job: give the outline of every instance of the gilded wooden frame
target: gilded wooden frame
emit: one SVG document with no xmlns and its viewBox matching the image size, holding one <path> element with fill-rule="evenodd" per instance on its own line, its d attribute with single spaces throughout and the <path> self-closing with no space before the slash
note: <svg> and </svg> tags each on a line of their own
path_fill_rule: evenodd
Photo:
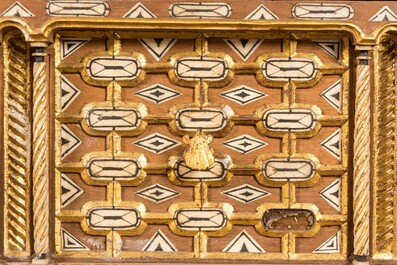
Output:
<svg viewBox="0 0 397 265">
<path fill-rule="evenodd" d="M 338 36 L 348 37 L 353 45 L 359 48 L 362 47 L 373 52 L 374 62 L 369 64 L 374 74 L 369 77 L 371 81 L 368 85 L 371 100 L 370 104 L 373 114 L 368 122 L 369 132 L 365 135 L 371 143 L 373 153 L 366 155 L 371 157 L 369 164 L 365 165 L 369 169 L 370 180 L 367 196 L 370 203 L 368 210 L 371 214 L 369 218 L 372 224 L 371 233 L 366 235 L 371 246 L 371 252 L 354 253 L 358 255 L 369 255 L 375 260 L 397 260 L 397 235 L 395 218 L 397 195 L 390 201 L 390 194 L 380 191 L 380 181 L 390 182 L 396 178 L 397 172 L 387 173 L 383 171 L 380 162 L 383 153 L 395 153 L 396 139 L 388 139 L 393 145 L 380 147 L 380 142 L 384 139 L 382 119 L 380 115 L 386 111 L 387 115 L 396 110 L 396 107 L 385 110 L 384 98 L 381 91 L 386 90 L 395 96 L 395 87 L 387 85 L 387 81 L 380 71 L 386 67 L 380 59 L 384 58 L 385 40 L 394 40 L 394 35 L 397 31 L 397 25 L 392 23 L 378 28 L 371 33 L 367 33 L 354 23 L 344 22 L 283 21 L 268 21 L 264 22 L 248 21 L 233 21 L 181 20 L 145 19 L 138 20 L 130 19 L 81 19 L 77 18 L 67 19 L 54 19 L 43 25 L 41 29 L 36 29 L 23 20 L 2 18 L 0 22 L 0 29 L 4 32 L 6 28 L 15 28 L 22 32 L 26 42 L 31 43 L 33 48 L 37 43 L 52 43 L 59 32 L 70 30 L 111 31 L 115 29 L 123 39 L 134 31 L 134 38 L 151 36 L 153 31 L 162 32 L 169 32 L 167 36 L 174 37 L 181 33 L 190 38 L 196 38 L 202 34 L 209 37 L 235 37 L 282 36 L 286 37 L 290 32 L 295 33 L 297 37 L 302 36 L 309 38 L 318 37 L 318 33 L 331 32 Z M 387 217 L 391 224 L 381 222 L 378 216 L 380 207 L 377 203 L 383 203 L 392 210 L 387 211 Z M 256 172 L 257 168 L 253 166 L 248 168 L 243 165 L 233 165 L 232 168 L 244 171 Z M 169 66 L 155 67 L 147 64 L 146 71 L 167 71 Z M 310 260 L 315 257 L 294 255 L 294 259 L 301 260 Z M 243 67 L 235 65 L 235 73 L 249 71 Z M 167 171 L 168 166 L 164 164 L 164 168 L 148 168 L 147 170 Z M 345 260 L 347 256 L 331 256 L 330 259 Z M 389 245 L 385 247 L 380 245 L 384 235 Z M 24 256 L 26 251 L 31 252 L 29 245 L 26 250 L 15 254 L 19 256 Z M 387 226 L 388 230 L 387 235 L 381 234 L 382 226 Z M 396 126 L 391 126 L 390 131 L 393 135 L 397 135 Z M 50 98 L 54 96 L 53 92 L 47 92 L 46 97 Z M 196 240 L 205 240 L 205 236 L 199 235 Z M 389 102 L 396 102 L 394 97 L 385 100 Z M 274 256 L 270 258 L 274 260 L 285 257 Z M 347 249 L 347 240 L 343 240 L 344 248 Z M 395 156 L 393 159 L 387 162 L 396 164 Z M 348 103 L 344 101 L 345 112 L 348 108 Z M 47 190 L 44 196 L 50 197 L 50 191 Z M 310 207 L 305 205 L 298 205 L 303 209 Z M 4 239 L 4 245 L 8 245 L 8 238 Z M 223 256 L 213 257 L 206 255 L 212 258 L 223 258 Z M 345 202 L 345 210 L 347 213 L 347 202 Z M 193 256 L 184 256 L 180 258 L 190 258 Z M 130 257 L 139 257 L 142 255 L 133 255 Z M 113 144 L 113 137 L 108 142 Z M 342 165 L 347 167 L 347 160 Z M 345 131 L 344 138 L 349 137 Z M 362 58 L 358 55 L 358 60 L 367 58 Z M 356 127 L 359 134 L 361 129 Z M 289 250 L 284 253 L 292 254 Z M 58 238 L 55 245 L 59 245 Z M 155 215 L 149 218 L 156 219 Z M 240 258 L 249 258 L 249 255 Z M 33 213 L 38 209 L 33 208 Z M 330 170 L 341 170 L 339 169 L 326 169 Z M 277 32 L 274 28 L 282 31 Z M 48 168 L 53 169 L 53 165 Z M 396 189 L 391 186 L 391 190 Z M 37 191 L 33 190 L 33 194 Z"/>
</svg>

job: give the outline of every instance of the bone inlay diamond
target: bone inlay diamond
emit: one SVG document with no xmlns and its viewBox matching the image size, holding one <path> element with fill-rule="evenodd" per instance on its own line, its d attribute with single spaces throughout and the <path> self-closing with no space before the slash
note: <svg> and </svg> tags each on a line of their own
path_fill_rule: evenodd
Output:
<svg viewBox="0 0 397 265">
<path fill-rule="evenodd" d="M 251 136 L 246 134 L 239 136 L 223 143 L 223 145 L 224 145 L 238 152 L 245 154 L 266 146 L 267 145 L 268 145 L 266 142 L 262 141 Z"/>
<path fill-rule="evenodd" d="M 153 153 L 158 154 L 162 153 L 181 144 L 181 143 L 177 141 L 158 133 L 154 133 L 150 135 L 139 140 L 134 142 L 134 144 L 144 149 Z"/>
<path fill-rule="evenodd" d="M 251 88 L 245 85 L 242 85 L 227 91 L 220 93 L 220 95 L 239 104 L 244 105 L 248 104 L 255 101 L 263 98 L 267 96 L 267 94 Z"/>
<path fill-rule="evenodd" d="M 172 89 L 161 84 L 155 84 L 155 85 L 145 88 L 134 93 L 137 95 L 145 99 L 153 102 L 157 104 L 160 104 L 167 101 L 172 99 L 181 95 L 182 93 L 179 92 Z"/>
<path fill-rule="evenodd" d="M 251 202 L 270 195 L 270 193 L 264 190 L 248 184 L 244 184 L 237 187 L 227 190 L 221 193 L 243 203 L 249 203 Z"/>
<path fill-rule="evenodd" d="M 180 195 L 180 193 L 176 191 L 159 184 L 155 184 L 153 185 L 145 188 L 135 193 L 140 196 L 142 196 L 141 197 L 152 201 L 156 203 L 160 203 L 171 199 L 179 195 Z"/>
</svg>

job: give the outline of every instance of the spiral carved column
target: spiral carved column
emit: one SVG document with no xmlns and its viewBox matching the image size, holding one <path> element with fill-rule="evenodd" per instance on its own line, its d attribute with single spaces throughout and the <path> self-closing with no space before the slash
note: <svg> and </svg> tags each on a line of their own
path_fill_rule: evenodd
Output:
<svg viewBox="0 0 397 265">
<path fill-rule="evenodd" d="M 47 93 L 46 70 L 46 66 L 44 49 L 42 43 L 38 43 L 32 55 L 34 56 L 33 71 L 33 201 L 34 229 L 33 233 L 34 237 L 34 249 L 36 257 L 33 263 L 40 264 L 44 264 L 48 263 L 49 241 L 49 183 L 48 160 L 48 129 L 47 106 Z"/>
<path fill-rule="evenodd" d="M 4 208 L 5 220 L 5 250 L 6 254 L 11 256 L 26 257 L 30 256 L 31 252 L 30 231 L 30 190 L 31 186 L 30 179 L 30 157 L 31 153 L 30 142 L 31 133 L 30 118 L 30 88 L 29 51 L 26 43 L 22 35 L 18 32 L 12 32 L 6 35 L 4 43 L 4 59 L 5 73 L 4 94 L 6 103 L 4 109 L 4 154 L 5 204 Z"/>
<path fill-rule="evenodd" d="M 369 238 L 370 232 L 369 227 L 370 207 L 369 203 L 370 199 L 370 89 L 370 59 L 369 52 L 372 47 L 364 46 L 355 47 L 359 52 L 357 59 L 356 77 L 355 98 L 355 114 L 354 143 L 353 147 L 354 155 L 354 166 L 353 203 L 354 240 L 354 253 L 358 262 L 366 261 L 369 254 Z"/>
<path fill-rule="evenodd" d="M 376 240 L 377 250 L 382 253 L 393 253 L 393 245 L 394 217 L 395 213 L 394 206 L 394 197 L 396 166 L 394 162 L 396 158 L 394 151 L 396 147 L 395 133 L 396 129 L 396 71 L 395 67 L 396 59 L 396 44 L 390 40 L 383 40 L 379 46 L 379 77 L 377 81 L 377 99 L 378 115 L 377 119 L 378 125 L 377 130 L 378 136 L 376 146 L 377 154 L 377 163 L 376 174 L 377 178 L 376 209 L 376 216 L 377 220 L 376 225 Z"/>
</svg>

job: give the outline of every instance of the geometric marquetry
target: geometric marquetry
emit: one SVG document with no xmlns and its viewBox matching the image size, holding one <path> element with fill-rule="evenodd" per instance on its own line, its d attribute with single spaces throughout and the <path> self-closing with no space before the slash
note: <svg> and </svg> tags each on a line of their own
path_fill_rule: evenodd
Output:
<svg viewBox="0 0 397 265">
<path fill-rule="evenodd" d="M 17 0 L 15 3 L 10 6 L 4 11 L 0 14 L 0 17 L 10 17 L 14 16 L 21 17 L 31 17 L 35 16 L 32 12 L 19 2 Z"/>
<path fill-rule="evenodd" d="M 247 232 L 243 230 L 243 231 L 234 238 L 223 250 L 223 252 L 234 252 L 241 253 L 245 252 L 256 253 L 264 253 L 265 251 Z"/>
<path fill-rule="evenodd" d="M 265 97 L 269 95 L 249 87 L 245 85 L 241 85 L 230 90 L 224 92 L 220 94 L 223 97 L 229 100 L 231 100 L 242 105 L 245 105 Z"/>
<path fill-rule="evenodd" d="M 231 7 L 224 3 L 200 3 L 198 2 L 186 3 L 180 2 L 182 3 L 174 3 L 170 5 L 169 10 L 170 15 L 177 18 L 226 18 L 230 16 L 231 12 Z"/>
<path fill-rule="evenodd" d="M 245 61 L 249 58 L 254 51 L 260 46 L 263 41 L 264 40 L 258 39 L 228 39 L 224 41 Z"/>
<path fill-rule="evenodd" d="M 390 1 L 328 1 L 324 2 L 272 1 L 242 3 L 238 1 L 189 1 L 67 0 L 14 0 L 0 2 L 0 91 L 1 174 L 0 257 L 1 262 L 34 264 L 175 262 L 196 263 L 307 263 L 342 264 L 354 259 L 356 263 L 390 264 L 397 260 L 396 205 L 396 112 L 397 5 Z"/>
<path fill-rule="evenodd" d="M 179 92 L 172 89 L 161 84 L 158 83 L 156 84 L 143 89 L 136 92 L 134 93 L 144 99 L 151 101 L 157 104 L 160 104 L 167 101 L 179 96 L 183 94 Z"/>
<path fill-rule="evenodd" d="M 313 251 L 313 253 L 336 253 L 340 252 L 340 237 L 341 235 L 339 230 L 337 233 L 328 239 L 322 244 Z"/>
<path fill-rule="evenodd" d="M 337 40 L 330 40 L 328 41 L 316 41 L 315 43 L 319 45 L 322 49 L 332 57 L 339 61 L 341 59 L 342 45 L 341 41 Z"/>
<path fill-rule="evenodd" d="M 64 59 L 71 54 L 76 51 L 80 48 L 90 40 L 89 38 L 63 38 L 61 41 L 61 59 Z"/>
<path fill-rule="evenodd" d="M 245 184 L 226 191 L 222 192 L 222 194 L 230 197 L 238 201 L 245 203 L 249 203 L 251 202 L 270 195 L 270 193 L 264 190 L 260 189 L 248 184 Z"/>
<path fill-rule="evenodd" d="M 261 4 L 247 16 L 246 15 L 245 19 L 258 20 L 269 20 L 278 19 L 278 17 L 271 11 L 265 6 L 262 4 Z"/>
<path fill-rule="evenodd" d="M 294 6 L 292 10 L 292 14 L 295 18 L 300 19 L 311 19 L 332 20 L 337 19 L 342 20 L 346 20 L 352 18 L 354 14 L 354 10 L 351 6 L 343 4 L 329 3 L 324 4 L 322 3 L 299 3 Z"/>
<path fill-rule="evenodd" d="M 345 174 L 347 133 L 346 104 L 348 76 L 343 74 L 348 68 L 346 39 L 318 35 L 309 47 L 317 52 L 291 52 L 308 41 L 283 39 L 275 52 L 268 51 L 271 40 L 267 38 L 232 37 L 213 40 L 209 37 L 194 38 L 189 42 L 174 37 L 147 35 L 137 36 L 111 35 L 102 42 L 94 41 L 95 35 L 76 36 L 59 34 L 59 44 L 58 81 L 64 96 L 58 98 L 62 104 L 57 110 L 57 141 L 61 163 L 58 174 L 65 198 L 59 208 L 57 229 L 68 232 L 70 244 L 79 245 L 81 235 L 105 237 L 114 245 L 97 251 L 94 255 L 138 257 L 144 252 L 155 254 L 160 258 L 178 258 L 201 252 L 211 258 L 222 255 L 227 259 L 238 253 L 250 260 L 274 258 L 296 245 L 285 236 L 312 238 L 317 230 L 329 227 L 329 217 L 336 222 L 331 224 L 340 230 L 346 226 L 346 178 Z M 179 3 L 170 5 L 169 12 L 176 17 L 229 16 L 228 4 L 195 4 Z M 346 233 L 341 233 L 335 242 L 333 229 L 314 241 L 314 247 L 304 252 L 311 257 L 325 253 L 344 253 Z M 126 16 L 133 17 L 154 17 L 149 8 L 137 3 Z M 311 97 L 298 101 L 300 93 L 312 90 Z M 312 200 L 302 199 L 300 193 L 310 189 Z M 66 47 L 72 51 L 71 56 L 62 56 Z M 270 245 L 264 242 L 275 239 L 280 243 Z M 213 240 L 220 240 L 216 248 L 212 250 Z M 330 248 L 338 242 L 338 252 Z M 199 244 L 207 249 L 197 250 Z M 267 11 L 260 6 L 258 12 Z"/>
<path fill-rule="evenodd" d="M 155 18 L 156 16 L 140 2 L 139 2 L 131 8 L 123 17 L 130 18 Z"/>
<path fill-rule="evenodd" d="M 341 82 L 339 79 L 338 81 L 325 90 L 320 94 L 323 99 L 325 100 L 332 106 L 340 113 L 341 113 L 341 109 L 342 105 L 340 101 L 341 97 Z"/>
<path fill-rule="evenodd" d="M 224 145 L 231 149 L 244 154 L 248 153 L 260 148 L 264 147 L 268 144 L 267 143 L 251 136 L 249 135 L 245 135 L 245 134 L 238 137 L 229 140 L 223 143 L 223 145 Z"/>
<path fill-rule="evenodd" d="M 173 190 L 159 184 L 155 184 L 151 186 L 137 192 L 135 193 L 140 196 L 142 196 L 141 197 L 152 201 L 156 203 L 160 203 L 171 199 L 181 194 Z"/>
<path fill-rule="evenodd" d="M 161 231 L 162 230 L 158 230 L 148 242 L 142 249 L 142 251 L 155 252 L 174 252 L 178 250 L 176 248 L 172 243 Z"/>
<path fill-rule="evenodd" d="M 89 250 L 88 247 L 87 247 L 75 237 L 73 235 L 62 229 L 61 231 L 62 235 L 62 249 L 68 251 L 80 251 Z"/>
<path fill-rule="evenodd" d="M 341 160 L 341 152 L 342 145 L 341 140 L 341 133 L 340 129 L 338 129 L 330 135 L 323 141 L 320 143 L 321 147 L 331 155 L 335 157 L 336 159 Z"/>
<path fill-rule="evenodd" d="M 141 43 L 156 60 L 159 61 L 175 43 L 176 41 L 177 40 L 173 39 L 153 38 L 155 39 L 141 39 L 139 40 Z"/>
<path fill-rule="evenodd" d="M 395 21 L 397 20 L 397 16 L 390 7 L 386 6 L 385 6 L 382 8 L 373 15 L 369 20 L 370 21 Z"/>
<path fill-rule="evenodd" d="M 334 208 L 339 212 L 340 212 L 341 205 L 340 190 L 340 179 L 337 179 L 320 192 L 320 195 Z"/>
</svg>

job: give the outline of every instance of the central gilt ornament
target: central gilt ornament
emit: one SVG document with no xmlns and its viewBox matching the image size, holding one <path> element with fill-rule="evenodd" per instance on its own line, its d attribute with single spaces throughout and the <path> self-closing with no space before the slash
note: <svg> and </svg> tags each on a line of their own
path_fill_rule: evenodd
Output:
<svg viewBox="0 0 397 265">
<path fill-rule="evenodd" d="M 183 138 L 183 142 L 189 145 L 183 154 L 183 157 L 186 165 L 192 169 L 197 170 L 205 170 L 209 168 L 213 164 L 215 160 L 213 153 L 213 149 L 208 144 L 212 142 L 213 138 L 211 135 L 207 135 L 203 132 L 197 131 L 193 138 L 190 138 L 187 134 Z"/>
</svg>

